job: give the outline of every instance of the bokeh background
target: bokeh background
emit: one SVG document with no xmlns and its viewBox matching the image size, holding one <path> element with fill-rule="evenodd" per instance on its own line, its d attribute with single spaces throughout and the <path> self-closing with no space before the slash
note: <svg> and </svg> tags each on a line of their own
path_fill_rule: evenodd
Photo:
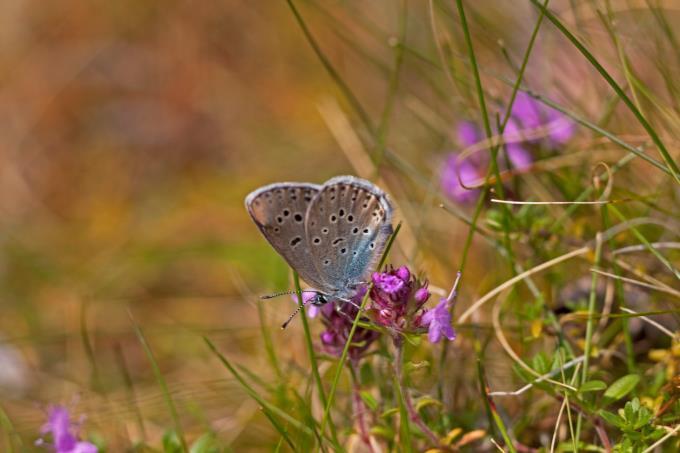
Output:
<svg viewBox="0 0 680 453">
<path fill-rule="evenodd" d="M 159 386 L 132 326 L 131 317 L 143 328 L 181 413 L 188 438 L 209 428 L 237 452 L 276 444 L 278 438 L 263 415 L 207 349 L 200 336 L 208 335 L 234 363 L 243 364 L 264 380 L 276 381 L 265 357 L 261 329 L 267 329 L 283 362 L 304 377 L 307 364 L 299 323 L 281 332 L 278 327 L 295 306 L 287 297 L 258 306 L 258 295 L 290 288 L 289 270 L 262 238 L 244 210 L 243 199 L 249 191 L 273 181 L 323 181 L 337 174 L 357 174 L 376 181 L 394 197 L 404 229 L 390 261 L 407 264 L 429 278 L 433 287 L 449 288 L 458 267 L 468 226 L 440 207 L 439 168 L 447 153 L 458 149 L 454 127 L 459 120 L 480 121 L 457 14 L 450 2 L 350 1 L 299 1 L 297 6 L 325 55 L 381 134 L 385 150 L 369 146 L 364 122 L 312 50 L 285 1 L 60 1 L 2 0 L 0 8 L 0 405 L 27 446 L 36 438 L 48 404 L 62 403 L 87 416 L 87 430 L 105 439 L 111 451 L 119 451 L 142 437 L 155 445 L 171 423 Z M 676 86 L 667 80 L 680 70 L 677 49 L 654 15 L 659 7 L 671 31 L 680 26 L 680 10 L 675 2 L 638 1 L 583 2 L 554 1 L 549 4 L 618 78 L 623 76 L 620 54 L 598 9 L 615 16 L 616 35 L 637 76 L 668 111 L 652 113 L 677 157 L 678 124 Z M 526 73 L 526 86 L 592 121 L 606 121 L 607 128 L 638 146 L 648 139 L 597 74 L 551 24 L 544 24 Z M 492 115 L 502 111 L 538 11 L 528 2 L 485 1 L 465 2 Z M 544 174 L 530 175 L 517 197 L 549 200 L 574 198 L 590 180 L 596 162 L 613 163 L 626 152 L 579 126 L 573 140 L 561 150 L 565 193 L 559 193 Z M 459 304 L 463 307 L 508 277 L 507 265 L 500 267 L 497 251 L 484 240 L 473 242 Z M 616 177 L 621 198 L 628 190 L 651 195 L 667 212 L 677 209 L 677 191 L 659 171 L 638 159 Z M 463 328 L 454 348 L 462 366 L 449 372 L 459 388 L 475 387 L 474 360 Z M 593 238 L 592 211 L 584 211 L 553 244 L 579 244 Z M 508 364 L 500 359 L 488 361 L 490 379 L 506 391 L 517 383 Z M 464 406 L 475 397 L 463 389 L 450 404 Z M 550 303 L 562 288 L 543 282 Z M 577 262 L 569 271 L 587 276 L 588 262 Z M 528 267 L 541 261 L 518 250 Z M 472 206 L 454 207 L 469 216 Z M 488 356 L 501 353 L 492 345 Z"/>
</svg>

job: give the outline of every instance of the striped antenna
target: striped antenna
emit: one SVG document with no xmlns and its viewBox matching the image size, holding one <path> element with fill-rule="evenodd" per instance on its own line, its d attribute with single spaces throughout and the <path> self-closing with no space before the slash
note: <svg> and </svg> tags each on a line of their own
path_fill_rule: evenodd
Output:
<svg viewBox="0 0 680 453">
<path fill-rule="evenodd" d="M 309 301 L 314 300 L 310 298 L 306 302 L 303 298 L 303 301 L 301 305 L 298 305 L 294 312 L 290 315 L 288 319 L 282 324 L 281 329 L 285 329 L 292 320 L 302 309 Z"/>
<path fill-rule="evenodd" d="M 289 291 L 284 291 L 267 295 L 260 296 L 260 299 L 269 299 L 274 298 L 285 295 L 291 295 L 296 294 L 296 290 L 287 290 Z"/>
</svg>

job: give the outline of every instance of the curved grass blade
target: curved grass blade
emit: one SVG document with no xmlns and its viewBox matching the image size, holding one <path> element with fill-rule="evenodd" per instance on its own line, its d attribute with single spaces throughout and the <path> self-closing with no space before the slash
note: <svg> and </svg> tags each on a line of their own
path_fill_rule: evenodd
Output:
<svg viewBox="0 0 680 453">
<path fill-rule="evenodd" d="M 587 49 L 564 25 L 552 12 L 537 0 L 530 0 L 555 26 L 584 56 L 600 74 L 626 105 L 646 131 L 657 147 L 673 177 L 680 185 L 680 170 L 658 135 L 655 130 L 619 85 L 614 79 L 591 53 Z"/>
<path fill-rule="evenodd" d="M 293 450 L 297 451 L 286 430 L 278 422 L 274 422 L 272 415 L 275 414 L 309 436 L 314 436 L 313 431 L 284 411 L 269 403 L 262 398 L 245 380 L 230 362 L 220 353 L 212 342 L 204 335 L 203 339 L 208 347 L 237 380 L 248 394 L 252 398 L 261 406 L 267 417 L 272 423 L 275 428 Z"/>
<path fill-rule="evenodd" d="M 179 438 L 183 451 L 187 453 L 189 452 L 177 411 L 164 378 L 153 353 L 141 329 L 133 318 L 132 313 L 128 311 L 129 316 L 136 335 L 146 354 L 152 366 L 152 369 L 156 379 L 160 387 L 169 410 L 174 424 L 176 433 Z"/>
<path fill-rule="evenodd" d="M 296 271 L 293 271 L 294 282 L 298 303 L 300 307 L 300 314 L 303 326 L 306 346 L 312 370 L 312 373 L 323 408 L 327 406 L 327 400 L 318 368 L 318 365 L 315 352 L 313 347 L 309 325 L 306 312 L 303 301 L 299 277 Z M 336 428 L 332 419 L 329 418 L 329 425 L 331 436 L 335 445 L 339 445 Z"/>
</svg>

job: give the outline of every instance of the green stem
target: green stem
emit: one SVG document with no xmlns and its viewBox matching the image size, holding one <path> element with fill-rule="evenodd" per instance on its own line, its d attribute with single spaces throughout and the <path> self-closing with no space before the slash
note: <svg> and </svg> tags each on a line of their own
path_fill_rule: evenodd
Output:
<svg viewBox="0 0 680 453">
<path fill-rule="evenodd" d="M 658 135 L 654 129 L 644 116 L 614 79 L 598 61 L 586 48 L 545 6 L 540 4 L 538 0 L 530 0 L 536 7 L 540 9 L 553 24 L 573 44 L 600 74 L 626 105 L 646 131 L 657 147 L 668 167 L 676 182 L 680 183 L 680 170 Z"/>
<path fill-rule="evenodd" d="M 516 453 L 516 449 L 508 434 L 507 429 L 502 419 L 498 413 L 496 406 L 492 399 L 488 394 L 488 387 L 485 376 L 482 359 L 478 355 L 477 364 L 477 369 L 480 386 L 480 390 L 487 410 L 490 414 L 495 424 L 500 431 L 506 445 L 510 452 Z M 481 348 L 477 347 L 479 353 Z"/>
<path fill-rule="evenodd" d="M 328 422 L 330 412 L 334 399 L 341 374 L 344 367 L 352 340 L 359 323 L 360 315 L 364 310 L 368 301 L 372 284 L 369 284 L 366 293 L 363 298 L 357 315 L 354 320 L 346 342 L 337 365 L 336 371 L 329 391 L 328 398 L 321 424 L 321 432 L 323 433 Z M 401 223 L 398 224 L 386 245 L 385 250 L 378 265 L 377 269 L 381 269 L 385 262 L 386 258 L 401 227 Z"/>
<path fill-rule="evenodd" d="M 381 163 L 384 156 L 388 131 L 389 122 L 393 108 L 395 98 L 399 85 L 400 71 L 404 57 L 404 43 L 406 38 L 408 5 L 406 0 L 402 0 L 401 7 L 398 42 L 395 47 L 395 55 L 394 68 L 390 77 L 386 101 L 377 131 L 377 135 L 378 147 L 375 162 L 375 171 L 378 172 Z"/>
<path fill-rule="evenodd" d="M 422 419 L 418 413 L 412 402 L 408 388 L 404 385 L 403 366 L 404 355 L 403 352 L 403 339 L 399 338 L 395 343 L 395 350 L 396 348 L 394 370 L 395 368 L 395 380 L 397 384 L 397 389 L 401 399 L 400 406 L 404 406 L 406 410 L 409 419 L 415 423 L 418 427 L 426 436 L 434 447 L 439 446 L 439 438 L 426 424 Z"/>
<path fill-rule="evenodd" d="M 308 28 L 306 24 L 292 0 L 286 0 L 292 12 L 306 39 L 328 73 L 350 103 L 364 125 L 371 135 L 375 136 L 375 128 L 369 116 L 359 101 L 348 86 L 340 76 L 323 52 Z"/>
<path fill-rule="evenodd" d="M 597 290 L 598 274 L 593 271 L 591 278 L 591 284 L 588 307 L 588 317 L 586 327 L 586 333 L 584 351 L 584 359 L 580 385 L 588 381 L 589 362 L 592 349 L 592 341 L 594 326 L 594 318 L 595 306 L 597 298 Z M 601 233 L 598 233 L 596 239 L 594 266 L 598 268 L 601 260 L 602 242 Z M 576 431 L 576 440 L 579 441 L 580 437 L 582 421 L 582 414 L 579 412 L 577 420 Z"/>
<path fill-rule="evenodd" d="M 402 338 L 398 338 L 395 342 L 396 353 L 395 354 L 393 368 L 394 372 L 393 381 L 394 392 L 399 404 L 400 422 L 400 443 L 404 451 L 408 452 L 412 451 L 412 443 L 410 435 L 411 431 L 409 415 L 405 401 L 406 397 L 402 383 L 402 362 L 403 358 L 402 347 L 399 343 Z M 435 446 L 437 443 L 435 437 Z"/>
<path fill-rule="evenodd" d="M 293 271 L 294 282 L 304 331 L 305 337 L 305 342 L 309 357 L 313 376 L 323 408 L 327 406 L 327 400 L 318 368 L 318 365 L 315 352 L 313 347 L 309 325 L 306 312 L 304 305 L 300 283 L 299 276 L 296 271 Z M 332 440 L 335 444 L 339 444 L 335 425 L 331 417 L 329 415 L 329 426 Z M 324 432 L 322 426 L 322 435 Z"/>
</svg>

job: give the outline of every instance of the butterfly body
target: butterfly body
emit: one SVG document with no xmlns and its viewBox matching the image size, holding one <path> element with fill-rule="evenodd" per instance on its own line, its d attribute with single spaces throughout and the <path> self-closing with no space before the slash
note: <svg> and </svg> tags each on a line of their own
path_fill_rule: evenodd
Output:
<svg viewBox="0 0 680 453">
<path fill-rule="evenodd" d="M 386 194 L 376 186 L 368 181 L 351 176 L 338 176 L 321 185 L 289 182 L 271 184 L 258 189 L 248 195 L 245 200 L 246 208 L 263 235 L 272 246 L 302 278 L 319 293 L 310 303 L 319 305 L 333 299 L 340 300 L 350 300 L 367 281 L 384 248 L 392 229 L 392 206 Z"/>
</svg>

